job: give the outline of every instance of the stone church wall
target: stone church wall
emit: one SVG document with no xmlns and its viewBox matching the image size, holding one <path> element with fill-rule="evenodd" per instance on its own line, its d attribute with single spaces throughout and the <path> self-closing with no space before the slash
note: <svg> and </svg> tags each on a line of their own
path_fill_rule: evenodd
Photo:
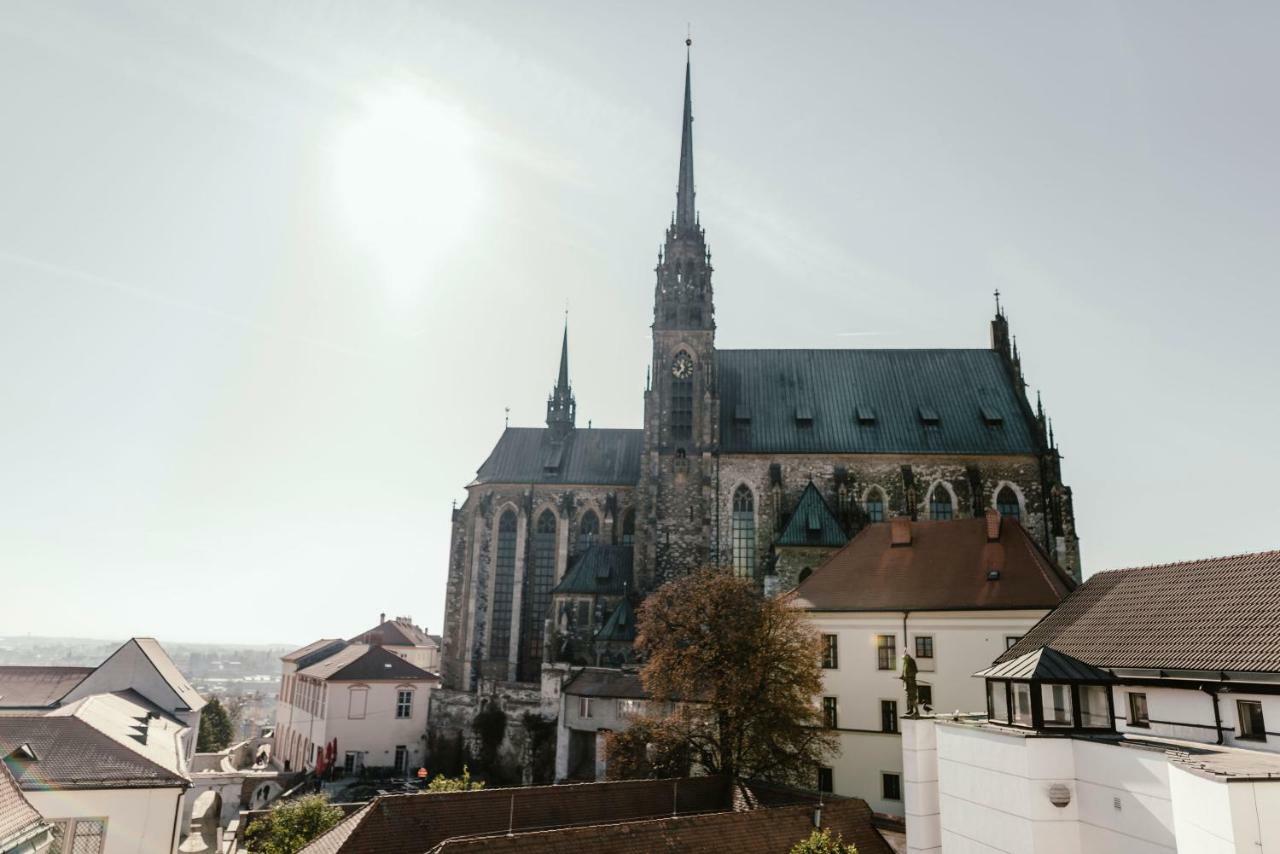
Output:
<svg viewBox="0 0 1280 854">
<path fill-rule="evenodd" d="M 579 526 L 588 511 L 594 511 L 600 524 L 600 542 L 621 542 L 624 514 L 633 507 L 634 488 L 627 486 L 537 485 L 483 485 L 470 488 L 467 500 L 455 515 L 449 585 L 447 593 L 445 640 L 445 686 L 467 690 L 478 679 L 515 680 L 521 631 L 523 581 L 532 561 L 531 534 L 544 509 L 556 515 L 556 582 L 562 579 L 570 561 L 576 556 Z M 489 651 L 497 527 L 500 518 L 509 508 L 518 514 L 510 654 L 503 659 L 490 660 Z"/>
</svg>

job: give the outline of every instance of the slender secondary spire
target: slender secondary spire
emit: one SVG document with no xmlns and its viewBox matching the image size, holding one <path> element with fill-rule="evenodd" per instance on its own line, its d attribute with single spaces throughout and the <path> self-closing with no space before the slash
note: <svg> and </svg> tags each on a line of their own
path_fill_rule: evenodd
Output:
<svg viewBox="0 0 1280 854">
<path fill-rule="evenodd" d="M 565 322 L 557 385 L 557 391 L 568 391 L 569 386 L 568 371 L 567 336 L 567 312 Z"/>
<path fill-rule="evenodd" d="M 687 38 L 686 75 L 684 93 L 683 122 L 677 198 L 676 225 L 680 231 L 696 228 L 697 223 L 695 200 L 693 165 L 690 54 L 691 50 L 691 38 Z"/>
</svg>

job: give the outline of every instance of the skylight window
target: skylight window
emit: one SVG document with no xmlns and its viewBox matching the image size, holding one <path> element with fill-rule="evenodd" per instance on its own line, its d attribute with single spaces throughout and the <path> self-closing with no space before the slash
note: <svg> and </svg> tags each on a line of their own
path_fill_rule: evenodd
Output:
<svg viewBox="0 0 1280 854">
<path fill-rule="evenodd" d="M 858 404 L 855 410 L 855 415 L 857 422 L 861 425 L 875 425 L 877 418 L 874 408 L 866 404 Z"/>
<path fill-rule="evenodd" d="M 749 423 L 751 420 L 751 410 L 749 405 L 745 404 L 736 404 L 734 412 L 734 421 Z"/>
<path fill-rule="evenodd" d="M 998 410 L 987 404 L 982 404 L 980 408 L 983 420 L 988 426 L 998 426 L 1003 424 L 1003 414 Z"/>
<path fill-rule="evenodd" d="M 923 424 L 929 426 L 937 426 L 940 421 L 938 414 L 934 409 L 928 406 L 921 405 L 918 410 L 920 419 Z"/>
<path fill-rule="evenodd" d="M 812 407 L 809 403 L 801 403 L 796 406 L 795 415 L 796 421 L 803 425 L 812 424 L 814 417 Z"/>
</svg>

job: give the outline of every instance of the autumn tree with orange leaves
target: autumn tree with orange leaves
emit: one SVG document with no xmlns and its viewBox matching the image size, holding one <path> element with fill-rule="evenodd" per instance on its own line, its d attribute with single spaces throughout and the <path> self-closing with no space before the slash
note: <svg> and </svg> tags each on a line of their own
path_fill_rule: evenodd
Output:
<svg viewBox="0 0 1280 854">
<path fill-rule="evenodd" d="M 705 569 L 666 584 L 648 596 L 638 612 L 636 647 L 644 662 L 640 676 L 649 699 L 648 713 L 634 721 L 630 730 L 611 735 L 607 745 L 608 765 L 612 777 L 662 776 L 684 772 L 695 762 L 706 773 L 812 787 L 817 767 L 838 747 L 832 734 L 824 728 L 814 699 L 822 689 L 818 635 L 807 626 L 801 613 L 780 599 L 763 597 L 754 584 L 721 569 Z"/>
</svg>

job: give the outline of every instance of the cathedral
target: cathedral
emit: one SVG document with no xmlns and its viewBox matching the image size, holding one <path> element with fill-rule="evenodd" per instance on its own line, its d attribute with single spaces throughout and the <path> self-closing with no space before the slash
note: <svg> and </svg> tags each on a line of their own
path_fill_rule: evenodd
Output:
<svg viewBox="0 0 1280 854">
<path fill-rule="evenodd" d="M 624 660 L 634 637 L 635 607 L 648 591 L 695 568 L 714 565 L 754 581 L 768 594 L 788 590 L 863 527 L 900 515 L 934 520 L 980 516 L 991 506 L 1022 524 L 1055 563 L 1078 580 L 1081 572 L 1070 488 L 1062 483 L 1059 453 L 1039 399 L 1032 408 L 1006 317 L 997 302 L 987 349 L 717 349 L 711 257 L 695 203 L 690 69 L 687 61 L 676 206 L 656 268 L 650 377 L 644 390 L 644 423 L 636 429 L 595 429 L 576 425 L 566 328 L 544 427 L 506 427 L 453 514 L 442 659 L 445 686 L 470 691 L 480 679 L 536 683 L 544 660 L 606 665 Z"/>
</svg>

